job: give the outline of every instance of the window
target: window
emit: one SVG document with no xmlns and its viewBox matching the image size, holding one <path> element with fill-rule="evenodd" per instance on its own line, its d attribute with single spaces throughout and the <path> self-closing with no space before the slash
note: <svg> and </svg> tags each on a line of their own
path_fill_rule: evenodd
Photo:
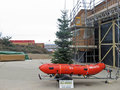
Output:
<svg viewBox="0 0 120 90">
<path fill-rule="evenodd" d="M 89 69 L 85 68 L 83 69 L 86 71 Z"/>
<path fill-rule="evenodd" d="M 50 70 L 53 70 L 55 68 L 53 67 L 49 67 Z"/>
</svg>

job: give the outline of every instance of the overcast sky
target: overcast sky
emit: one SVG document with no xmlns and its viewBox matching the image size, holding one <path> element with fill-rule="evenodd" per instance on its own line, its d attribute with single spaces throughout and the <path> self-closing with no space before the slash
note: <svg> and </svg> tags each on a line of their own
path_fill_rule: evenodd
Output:
<svg viewBox="0 0 120 90">
<path fill-rule="evenodd" d="M 35 42 L 44 43 L 53 43 L 56 37 L 55 34 L 58 29 L 57 26 L 57 19 L 60 18 L 61 14 L 61 10 L 65 9 L 64 8 L 64 4 L 65 0 L 0 0 L 0 32 L 2 32 L 2 36 L 11 36 L 13 40 L 35 40 Z M 77 0 L 71 0 L 66 0 L 66 9 L 70 11 L 73 7 L 73 1 L 74 1 L 74 5 L 75 4 Z"/>
<path fill-rule="evenodd" d="M 42 43 L 49 43 L 49 39 L 52 43 L 54 41 L 56 36 L 55 37 L 55 32 L 58 30 L 57 25 L 57 18 L 59 18 L 61 14 L 61 11 L 59 11 L 64 9 L 64 2 L 65 0 L 4 0 L 0 0 L 0 32 L 2 32 L 2 36 L 12 36 L 12 39 L 15 40 L 34 40 L 37 42 Z M 66 0 L 66 2 L 70 4 L 67 4 L 66 7 L 69 8 L 73 6 L 72 4 L 73 0 Z"/>
</svg>

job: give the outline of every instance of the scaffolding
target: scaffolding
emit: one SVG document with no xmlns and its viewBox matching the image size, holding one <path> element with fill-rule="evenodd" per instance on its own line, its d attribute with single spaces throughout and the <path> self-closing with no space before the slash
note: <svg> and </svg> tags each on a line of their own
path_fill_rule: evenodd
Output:
<svg viewBox="0 0 120 90">
<path fill-rule="evenodd" d="M 70 47 L 74 48 L 74 54 L 75 52 L 74 57 L 75 55 L 74 60 L 80 62 L 84 61 L 83 60 L 82 56 L 83 57 L 84 56 L 85 58 L 85 62 L 87 63 L 88 61 L 88 57 L 89 59 L 91 56 L 94 61 L 95 63 L 95 57 L 98 57 L 95 54 L 95 49 L 97 49 L 97 45 L 94 44 L 95 41 L 93 40 L 95 39 L 94 36 L 94 26 L 92 25 L 88 25 L 87 22 L 87 13 L 90 8 L 94 8 L 89 5 L 93 5 L 92 4 L 91 2 L 87 2 L 84 0 L 78 0 L 77 3 L 73 9 L 70 15 L 71 20 L 73 21 L 71 26 L 71 30 L 73 30 L 73 45 Z M 80 10 L 84 12 L 84 13 L 83 17 L 76 17 Z M 77 24 L 76 22 L 76 18 L 79 19 L 81 19 L 80 23 Z M 82 36 L 78 34 L 81 32 L 81 33 L 84 32 L 85 32 L 83 37 L 81 37 Z M 80 53 L 78 51 L 81 49 L 83 52 L 82 54 L 81 52 L 81 56 Z M 92 38 L 92 40 L 90 39 L 88 38 Z M 78 44 L 81 43 L 81 45 Z M 80 37 L 78 37 L 79 35 Z M 89 55 L 88 53 L 89 51 Z M 90 54 L 91 53 L 93 54 Z"/>
<path fill-rule="evenodd" d="M 120 50 L 120 41 L 119 43 L 120 36 L 119 38 L 120 21 L 119 16 L 120 18 L 120 4 L 119 6 L 120 0 L 82 0 L 78 0 L 70 15 L 70 19 L 72 20 L 71 29 L 73 32 L 73 45 L 70 47 L 74 48 L 75 54 L 75 60 L 81 61 L 81 60 L 83 56 L 87 57 L 85 59 L 87 63 L 89 57 L 93 57 L 94 61 L 97 59 L 99 59 L 99 62 L 112 62 L 111 64 L 110 63 L 106 63 L 115 67 L 117 66 L 119 68 L 120 63 L 119 62 L 120 54 L 119 56 Z M 82 31 L 84 31 L 84 39 L 78 34 Z M 79 18 L 80 21 L 81 19 L 81 23 L 80 24 L 76 23 L 76 18 Z M 82 10 L 84 13 L 84 17 L 79 17 L 77 17 L 81 14 Z M 80 49 L 84 51 L 84 53 L 80 54 L 78 52 Z M 93 39 L 89 40 L 90 36 L 93 36 Z M 87 53 L 90 51 L 93 53 L 91 55 Z M 107 43 L 107 38 L 109 40 L 110 37 L 111 39 L 109 43 L 108 41 Z M 78 43 L 82 43 L 85 42 L 84 46 Z M 92 44 L 88 43 L 90 42 L 93 42 Z M 102 30 L 105 28 L 107 30 Z M 113 57 L 109 58 L 107 58 L 111 56 Z M 111 59 L 109 60 L 107 61 L 107 59 Z M 83 22 L 82 20 L 84 18 Z M 80 36 L 79 38 L 77 37 Z M 98 53 L 95 52 L 97 51 Z M 107 50 L 106 48 L 107 46 Z M 77 56 L 78 54 L 78 58 Z M 97 58 L 98 56 L 99 58 Z M 86 2 L 87 1 L 89 2 Z"/>
</svg>

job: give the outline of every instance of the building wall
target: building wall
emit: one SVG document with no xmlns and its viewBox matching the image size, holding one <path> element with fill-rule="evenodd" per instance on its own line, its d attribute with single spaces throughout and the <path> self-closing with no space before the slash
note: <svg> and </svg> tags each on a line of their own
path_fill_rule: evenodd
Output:
<svg viewBox="0 0 120 90">
<path fill-rule="evenodd" d="M 88 31 L 89 30 L 85 31 L 87 29 L 83 28 L 81 28 L 77 30 L 73 30 L 73 36 L 72 40 L 73 38 L 72 42 L 73 40 L 73 45 L 77 45 L 75 46 L 79 45 L 78 46 L 90 45 L 94 45 L 94 36 L 92 35 L 89 36 L 87 35 Z M 75 21 L 71 23 L 71 27 L 72 25 L 81 26 L 85 26 L 85 10 L 82 10 L 76 15 L 75 20 Z M 81 51 L 85 51 L 87 49 L 78 49 Z"/>
<path fill-rule="evenodd" d="M 94 45 L 95 44 L 94 40 L 95 42 L 94 37 L 94 32 L 91 31 L 90 33 L 92 34 L 88 37 L 87 38 L 88 34 L 87 36 L 89 30 L 84 29 L 86 28 L 81 28 L 80 31 L 76 30 L 78 31 L 73 31 L 74 35 L 73 33 L 73 45 L 80 45 L 78 46 L 87 45 Z M 91 10 L 87 10 L 87 14 L 88 18 L 89 16 L 95 14 L 93 13 L 97 13 L 96 14 L 107 8 L 115 5 L 116 3 L 117 5 L 117 0 L 107 0 L 107 2 L 106 4 L 106 0 L 101 3 L 97 5 L 96 5 L 94 10 L 93 9 Z M 80 10 L 71 24 L 71 27 L 73 25 L 80 26 L 84 26 L 85 24 L 85 10 L 83 9 L 81 10 Z M 86 49 L 79 49 L 80 51 L 84 51 Z M 95 12 L 93 11 L 95 10 Z"/>
<path fill-rule="evenodd" d="M 24 45 L 34 45 L 35 43 L 35 41 L 33 40 L 10 40 L 13 44 Z"/>
<path fill-rule="evenodd" d="M 101 18 L 100 22 L 101 22 L 100 24 L 99 21 L 97 21 L 93 24 L 95 24 L 95 31 L 93 35 L 93 36 L 91 36 L 85 39 L 86 29 L 80 29 L 80 32 L 79 30 L 78 35 L 76 34 L 74 34 L 78 36 L 74 37 L 73 36 L 73 41 L 75 41 L 74 45 L 81 45 L 79 46 L 86 45 L 94 45 L 94 44 L 98 46 L 99 48 L 94 51 L 98 53 L 96 54 L 95 52 L 96 57 L 97 55 L 99 59 L 95 59 L 103 62 L 106 64 L 111 65 L 115 67 L 116 66 L 118 66 L 118 53 L 117 48 L 118 44 L 117 46 L 118 37 L 117 33 L 118 29 L 117 24 L 116 26 L 117 22 L 115 20 L 116 19 L 115 14 L 113 18 L 112 16 L 108 18 L 103 20 Z M 87 15 L 88 17 L 86 18 L 89 18 L 93 16 L 94 16 L 94 12 L 96 16 L 97 15 L 100 13 L 109 9 L 117 6 L 118 5 L 117 0 L 107 0 L 107 2 L 106 4 L 106 0 L 103 0 L 105 1 L 101 3 L 96 6 L 94 10 L 93 9 L 88 11 L 87 9 Z M 86 10 L 82 10 L 76 15 L 75 20 L 75 24 L 80 26 L 84 26 L 85 20 L 81 20 L 81 18 L 80 21 L 81 21 L 80 24 L 78 24 L 76 18 L 77 20 L 77 16 L 78 17 L 85 19 L 82 17 L 86 15 L 85 14 L 84 11 Z M 80 49 L 80 52 L 85 51 L 85 49 Z M 111 29 L 109 29 L 111 25 L 113 25 Z M 93 40 L 95 35 L 95 39 L 96 39 L 98 40 Z M 115 21 L 116 24 L 114 24 L 114 20 Z M 104 24 L 102 23 L 106 23 L 107 24 Z M 102 42 L 103 37 L 104 39 Z M 111 23 L 110 21 L 111 19 Z M 120 0 L 119 1 L 120 3 Z M 120 59 L 120 56 L 119 57 Z"/>
<path fill-rule="evenodd" d="M 53 52 L 59 47 L 55 44 L 45 44 L 45 49 L 47 49 L 49 51 Z"/>
<path fill-rule="evenodd" d="M 84 20 L 85 16 L 85 12 L 82 8 L 82 10 L 80 10 L 73 21 L 72 23 L 71 21 L 71 26 L 74 25 L 79 25 L 80 26 L 85 25 L 85 18 Z"/>
<path fill-rule="evenodd" d="M 35 43 L 35 45 L 40 47 L 43 48 L 44 48 L 44 43 Z"/>
</svg>

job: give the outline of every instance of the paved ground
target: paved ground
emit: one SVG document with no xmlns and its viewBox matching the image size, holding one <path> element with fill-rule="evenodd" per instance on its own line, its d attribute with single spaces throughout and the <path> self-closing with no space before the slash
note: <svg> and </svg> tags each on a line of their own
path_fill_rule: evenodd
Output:
<svg viewBox="0 0 120 90">
<path fill-rule="evenodd" d="M 43 80 L 39 80 L 38 75 L 38 73 L 41 73 L 39 69 L 37 68 L 43 63 L 49 62 L 49 60 L 33 60 L 31 61 L 22 61 L 6 62 L 0 62 L 0 90 L 54 90 L 58 89 L 58 83 L 55 81 Z M 113 82 L 109 84 L 105 84 L 104 81 L 106 80 L 74 80 L 75 90 L 120 90 L 120 80 L 119 78 L 116 82 L 116 80 L 112 81 Z M 100 76 L 105 74 L 105 72 L 104 72 L 103 72 L 98 75 Z"/>
<path fill-rule="evenodd" d="M 52 54 L 34 54 L 28 53 L 28 55 L 31 59 L 35 60 L 33 59 L 51 59 L 52 58 Z"/>
</svg>

